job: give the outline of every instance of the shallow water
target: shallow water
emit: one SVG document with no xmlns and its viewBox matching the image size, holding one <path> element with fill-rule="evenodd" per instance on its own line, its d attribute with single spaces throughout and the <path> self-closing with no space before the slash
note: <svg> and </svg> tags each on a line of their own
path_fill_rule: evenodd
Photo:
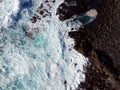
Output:
<svg viewBox="0 0 120 90">
<path fill-rule="evenodd" d="M 86 58 L 82 55 L 76 51 L 75 51 L 73 47 L 74 45 L 74 40 L 69 37 L 68 35 L 68 31 L 77 24 L 76 22 L 73 26 L 69 21 L 60 22 L 56 15 L 56 10 L 59 4 L 63 2 L 63 1 L 58 0 L 54 3 L 50 2 L 49 3 L 51 7 L 50 10 L 45 3 L 44 0 L 33 0 L 35 1 L 27 0 L 15 0 L 19 4 L 13 4 L 12 2 L 13 0 L 9 0 L 8 2 L 2 1 L 0 9 L 0 22 L 0 76 L 0 90 L 74 90 L 79 86 L 80 82 L 85 80 L 84 69 L 83 67 L 85 66 L 87 62 L 87 58 Z M 41 3 L 44 3 L 44 7 L 51 13 L 51 15 L 41 19 L 41 20 L 36 22 L 35 24 L 31 23 L 30 19 L 33 14 L 36 13 L 35 11 Z M 32 38 L 27 35 L 26 34 L 25 30 L 27 29 L 26 26 L 29 30 L 27 31 L 32 33 Z M 11 5 L 17 5 L 16 8 L 18 9 L 14 9 Z M 12 14 L 15 17 L 11 17 Z M 71 25 L 67 26 L 67 23 Z M 4 7 L 1 6 L 3 5 Z"/>
</svg>

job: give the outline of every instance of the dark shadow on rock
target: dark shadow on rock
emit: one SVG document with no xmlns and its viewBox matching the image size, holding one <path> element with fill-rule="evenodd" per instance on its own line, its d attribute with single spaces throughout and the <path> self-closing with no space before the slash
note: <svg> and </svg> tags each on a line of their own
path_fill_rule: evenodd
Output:
<svg viewBox="0 0 120 90">
<path fill-rule="evenodd" d="M 87 57 L 89 56 L 89 54 L 93 48 L 92 42 L 94 41 L 94 37 L 90 35 L 92 34 L 90 33 L 88 33 L 83 30 L 79 30 L 81 31 L 69 32 L 69 36 L 74 39 L 75 39 L 75 44 L 74 48 L 83 54 Z"/>
<path fill-rule="evenodd" d="M 118 71 L 117 70 L 114 65 L 114 63 L 110 56 L 106 55 L 106 53 L 100 50 L 95 50 L 96 54 L 97 54 L 98 58 L 105 67 L 110 70 L 110 72 L 114 74 L 116 77 L 116 79 L 119 75 Z"/>
</svg>

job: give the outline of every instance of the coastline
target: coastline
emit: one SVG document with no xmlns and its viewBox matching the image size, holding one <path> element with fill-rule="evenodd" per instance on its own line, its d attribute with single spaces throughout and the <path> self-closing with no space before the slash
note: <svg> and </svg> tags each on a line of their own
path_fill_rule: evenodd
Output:
<svg viewBox="0 0 120 90">
<path fill-rule="evenodd" d="M 89 58 L 91 65 L 88 66 L 86 73 L 86 81 L 83 83 L 81 83 L 80 87 L 82 87 L 86 90 L 119 90 L 120 88 L 120 58 L 119 54 L 120 50 L 120 38 L 119 40 L 120 32 L 120 1 L 116 0 L 112 0 L 110 1 L 104 0 L 102 9 L 101 9 L 100 13 L 95 21 L 76 32 L 70 32 L 69 35 L 73 38 L 75 39 L 75 44 L 76 42 L 75 49 L 77 50 L 84 55 Z"/>
</svg>

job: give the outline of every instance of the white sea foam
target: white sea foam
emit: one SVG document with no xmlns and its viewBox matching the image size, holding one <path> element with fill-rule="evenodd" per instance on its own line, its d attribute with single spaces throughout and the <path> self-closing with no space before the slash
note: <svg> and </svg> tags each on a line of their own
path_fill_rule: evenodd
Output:
<svg viewBox="0 0 120 90">
<path fill-rule="evenodd" d="M 0 22 L 1 26 L 0 24 L 1 27 L 5 27 L 9 26 L 9 25 L 12 21 L 10 16 L 13 14 L 17 14 L 17 13 L 19 10 L 19 0 L 7 0 L 0 2 Z"/>
<path fill-rule="evenodd" d="M 87 58 L 86 58 L 75 50 L 74 51 L 73 45 L 74 47 L 74 40 L 72 39 L 68 36 L 68 32 L 70 28 L 70 26 L 68 27 L 66 23 L 70 23 L 66 21 L 64 22 L 59 21 L 58 17 L 56 15 L 56 11 L 57 7 L 64 1 L 59 0 L 55 0 L 57 1 L 55 3 L 49 2 L 52 8 L 50 10 L 44 2 L 44 0 L 34 0 L 34 4 L 39 4 L 43 3 L 45 9 L 47 9 L 52 15 L 41 19 L 41 20 L 34 24 L 29 20 L 28 21 L 29 15 L 26 14 L 28 13 L 23 13 L 22 18 L 18 21 L 17 25 L 12 27 L 6 28 L 0 33 L 0 44 L 1 48 L 0 53 L 0 88 L 4 89 L 5 90 L 13 90 L 17 88 L 17 90 L 75 90 L 81 82 L 85 80 L 85 76 L 83 67 L 87 62 Z M 27 26 L 28 32 L 34 33 L 33 38 L 29 37 L 25 35 L 25 30 L 24 32 L 23 28 L 27 29 L 24 27 Z M 13 9 L 16 11 L 19 9 Z M 64 83 L 66 80 L 66 86 Z"/>
<path fill-rule="evenodd" d="M 19 0 L 14 0 L 14 4 L 13 13 L 17 13 L 19 9 Z"/>
</svg>

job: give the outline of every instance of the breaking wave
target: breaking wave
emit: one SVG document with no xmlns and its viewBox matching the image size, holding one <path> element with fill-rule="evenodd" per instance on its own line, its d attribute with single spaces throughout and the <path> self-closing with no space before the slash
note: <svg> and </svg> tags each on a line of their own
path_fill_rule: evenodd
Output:
<svg viewBox="0 0 120 90">
<path fill-rule="evenodd" d="M 60 22 L 56 15 L 56 10 L 59 5 L 64 1 L 60 0 L 56 0 L 54 4 L 52 1 L 53 0 L 49 0 L 50 9 L 44 0 L 32 0 L 34 1 L 28 0 L 6 0 L 0 2 L 0 90 L 74 90 L 79 86 L 80 82 L 85 80 L 84 70 L 84 66 L 85 66 L 87 62 L 87 58 L 86 58 L 82 55 L 76 51 L 74 49 L 74 40 L 69 37 L 68 35 L 68 31 L 73 27 L 79 23 L 76 23 L 72 24 L 68 21 Z M 36 23 L 32 23 L 30 20 L 31 16 L 38 13 L 34 11 L 37 9 L 40 4 L 43 4 L 43 7 L 51 13 L 51 15 L 44 17 L 43 17 L 38 21 Z M 79 24 L 81 24 L 80 21 Z"/>
</svg>

